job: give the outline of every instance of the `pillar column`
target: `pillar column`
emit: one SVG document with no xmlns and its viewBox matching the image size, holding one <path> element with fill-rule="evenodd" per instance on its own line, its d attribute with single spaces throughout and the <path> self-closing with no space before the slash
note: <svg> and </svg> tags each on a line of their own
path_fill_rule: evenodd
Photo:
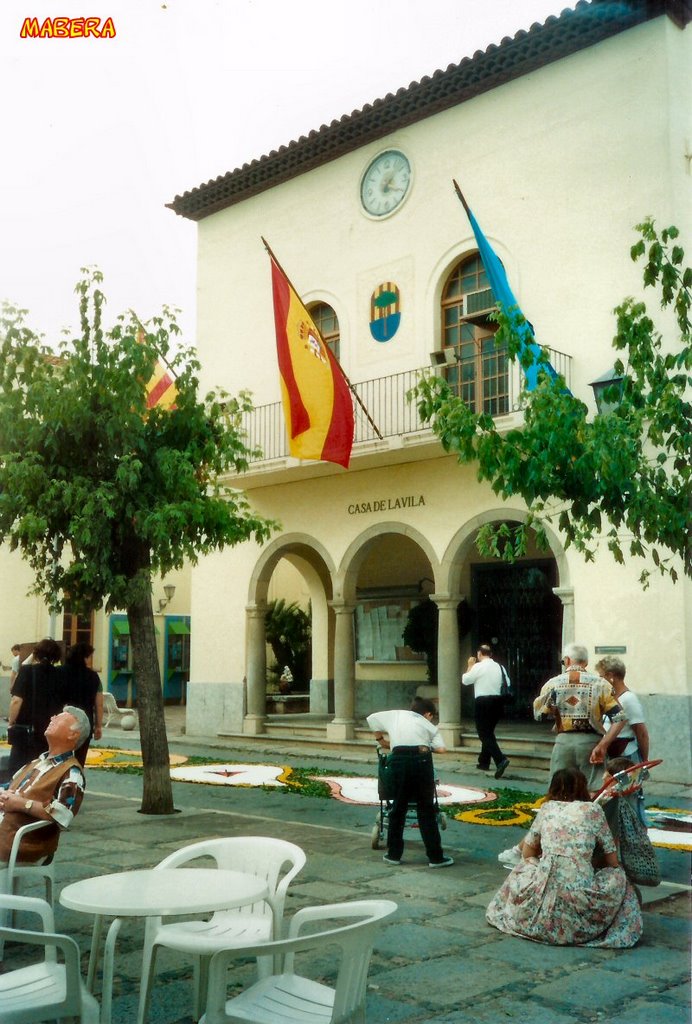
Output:
<svg viewBox="0 0 692 1024">
<path fill-rule="evenodd" d="M 353 740 L 355 721 L 355 661 L 353 619 L 354 605 L 331 601 L 330 605 L 335 612 L 334 693 L 335 717 L 327 726 L 327 739 L 336 741 Z"/>
<path fill-rule="evenodd" d="M 250 735 L 262 735 L 265 731 L 266 707 L 266 630 L 265 625 L 266 605 L 263 604 L 246 606 L 247 644 L 247 711 L 243 723 L 243 733 Z"/>
<path fill-rule="evenodd" d="M 438 607 L 438 643 L 437 647 L 438 663 L 439 730 L 448 749 L 459 745 L 461 726 L 461 703 L 458 626 L 457 609 L 460 599 L 442 595 L 431 594 L 431 598 Z"/>
<path fill-rule="evenodd" d="M 575 641 L 575 621 L 574 598 L 574 589 L 555 587 L 552 592 L 560 599 L 563 607 L 562 630 L 562 638 L 561 653 L 567 645 Z"/>
</svg>

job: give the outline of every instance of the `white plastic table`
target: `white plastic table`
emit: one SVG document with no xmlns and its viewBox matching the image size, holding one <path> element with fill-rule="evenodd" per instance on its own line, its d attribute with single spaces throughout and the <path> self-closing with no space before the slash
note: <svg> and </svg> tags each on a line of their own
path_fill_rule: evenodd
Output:
<svg viewBox="0 0 692 1024">
<path fill-rule="evenodd" d="M 115 945 L 123 918 L 130 917 L 138 918 L 192 915 L 249 905 L 264 900 L 270 894 L 266 881 L 246 872 L 201 868 L 171 868 L 138 870 L 98 876 L 66 885 L 60 895 L 60 903 L 68 909 L 95 915 L 87 981 L 88 991 L 93 991 L 102 926 L 103 916 L 113 917 L 104 946 L 104 957 L 101 1017 L 102 1024 L 110 1024 Z"/>
</svg>

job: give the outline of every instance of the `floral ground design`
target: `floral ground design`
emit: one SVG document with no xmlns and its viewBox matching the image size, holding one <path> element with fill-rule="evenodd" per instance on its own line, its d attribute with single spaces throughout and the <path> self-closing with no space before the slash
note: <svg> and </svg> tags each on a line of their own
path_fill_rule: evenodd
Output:
<svg viewBox="0 0 692 1024">
<path fill-rule="evenodd" d="M 308 797 L 331 798 L 354 804 L 378 806 L 377 778 L 325 772 L 316 768 L 298 768 L 287 765 L 230 763 L 212 763 L 203 758 L 170 755 L 171 777 L 174 781 L 198 784 L 268 788 L 281 792 L 294 792 Z M 465 823 L 494 826 L 519 826 L 528 827 L 544 798 L 543 794 L 506 788 L 491 790 L 441 783 L 438 787 L 438 801 L 445 816 Z M 649 835 L 654 846 L 692 851 L 692 814 L 687 810 L 667 808 L 649 808 L 651 823 Z M 142 769 L 142 756 L 140 751 L 112 748 L 91 748 L 86 762 L 89 767 L 139 773 Z"/>
</svg>

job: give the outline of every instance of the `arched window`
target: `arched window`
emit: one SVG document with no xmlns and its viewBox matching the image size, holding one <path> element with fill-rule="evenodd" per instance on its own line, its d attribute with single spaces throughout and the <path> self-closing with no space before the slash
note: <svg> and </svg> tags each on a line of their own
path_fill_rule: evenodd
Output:
<svg viewBox="0 0 692 1024">
<path fill-rule="evenodd" d="M 337 315 L 333 308 L 325 303 L 319 302 L 309 306 L 308 311 L 318 329 L 323 340 L 338 361 L 340 354 L 340 330 Z"/>
<path fill-rule="evenodd" d="M 497 347 L 494 338 L 498 326 L 487 316 L 497 307 L 480 257 L 477 253 L 460 261 L 453 269 L 446 281 L 442 295 L 442 348 L 454 350 L 456 360 L 444 369 L 448 382 L 458 396 L 475 412 L 496 416 L 509 412 L 508 365 L 506 347 Z"/>
</svg>

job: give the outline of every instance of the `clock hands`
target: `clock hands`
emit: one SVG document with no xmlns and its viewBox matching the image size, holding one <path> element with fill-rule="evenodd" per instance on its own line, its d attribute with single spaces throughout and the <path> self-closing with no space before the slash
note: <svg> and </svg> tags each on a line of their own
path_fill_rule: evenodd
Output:
<svg viewBox="0 0 692 1024">
<path fill-rule="evenodd" d="M 403 187 L 393 187 L 392 183 L 394 179 L 394 175 L 391 175 L 387 180 L 382 183 L 382 190 L 384 193 L 391 192 L 401 192 L 405 191 Z"/>
</svg>

